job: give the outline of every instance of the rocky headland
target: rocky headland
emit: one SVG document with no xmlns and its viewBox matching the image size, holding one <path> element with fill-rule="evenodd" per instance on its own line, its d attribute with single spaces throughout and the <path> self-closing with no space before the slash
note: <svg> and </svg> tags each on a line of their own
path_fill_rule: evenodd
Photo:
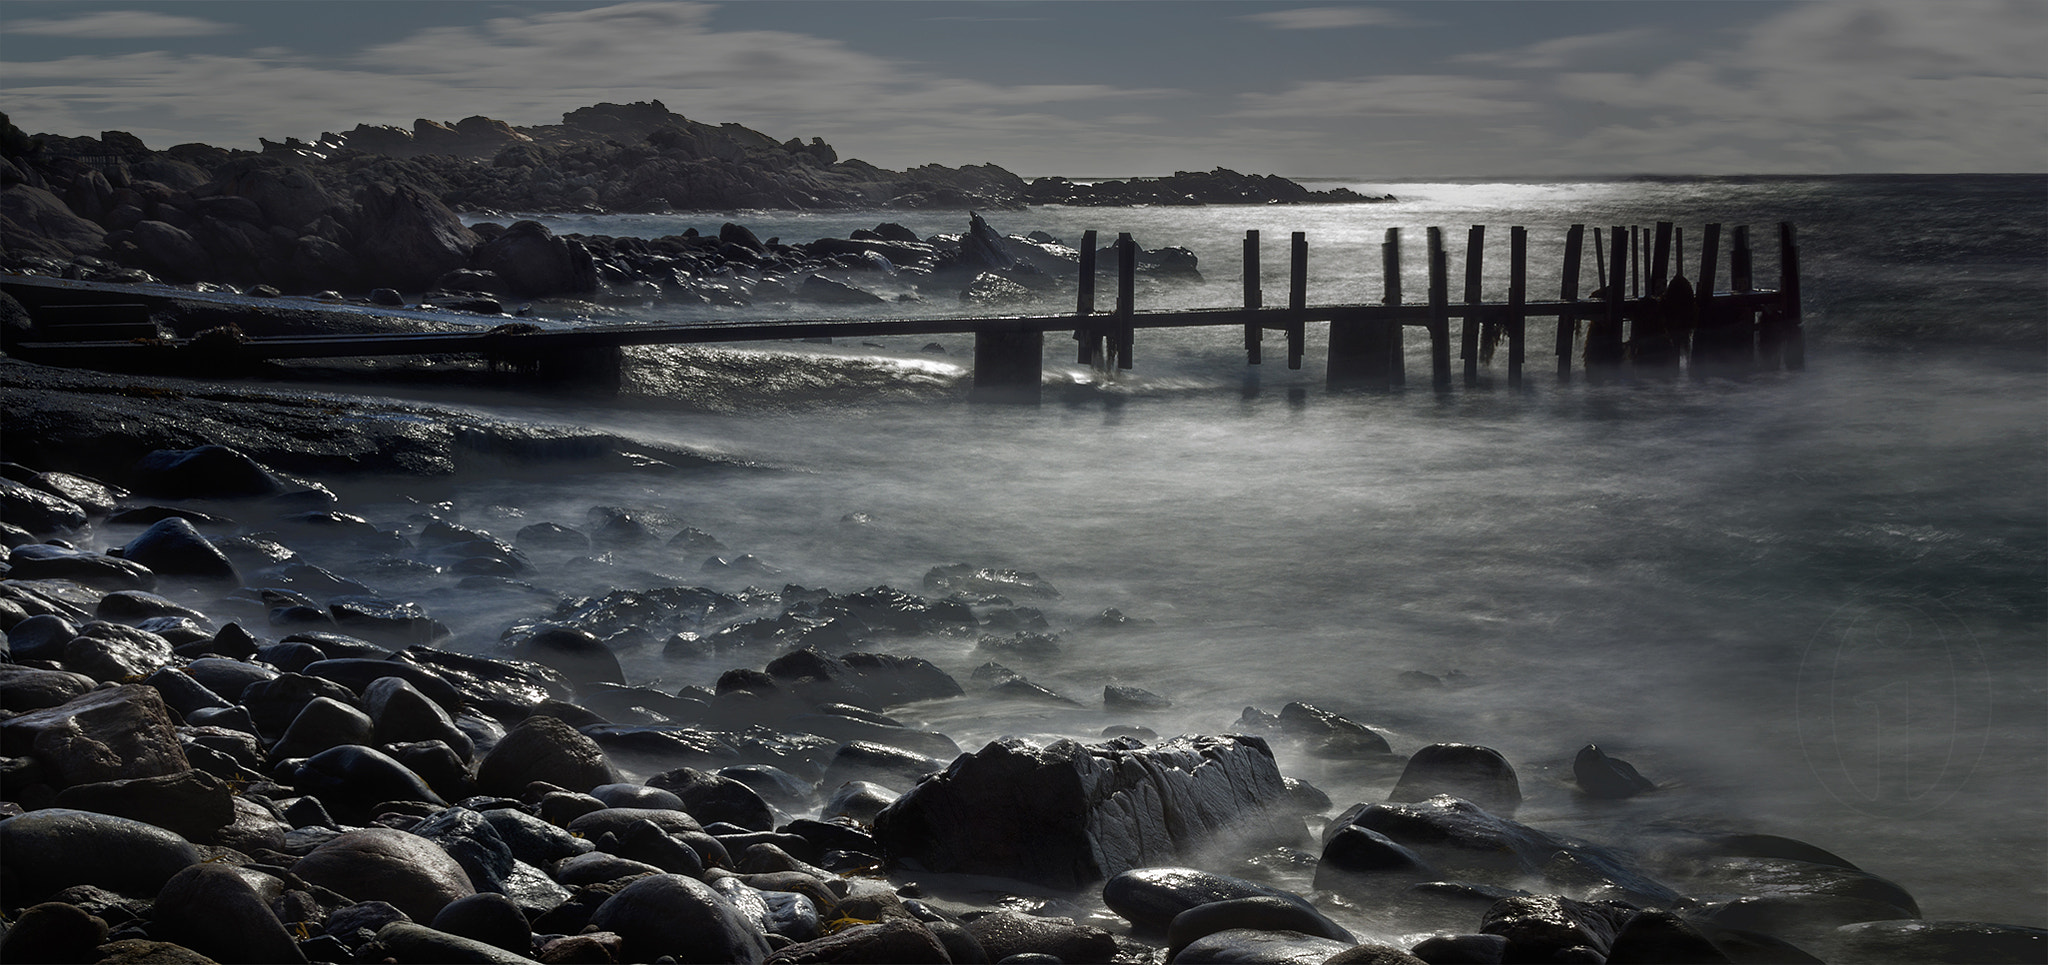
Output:
<svg viewBox="0 0 2048 965">
<path fill-rule="evenodd" d="M 734 305 L 788 299 L 859 304 L 885 300 L 854 276 L 874 276 L 975 299 L 1014 299 L 1047 286 L 1037 275 L 1071 276 L 1076 254 L 1057 240 L 1013 238 L 1011 251 L 993 231 L 923 238 L 885 224 L 852 237 L 788 245 L 730 224 L 715 237 L 687 235 L 654 239 L 555 235 L 536 222 L 466 219 L 456 213 L 906 209 L 1018 211 L 1030 204 L 1267 204 L 1376 201 L 1349 191 L 1313 192 L 1283 178 L 1217 171 L 1079 185 L 1060 178 L 1025 179 L 992 164 L 889 171 L 839 155 L 820 139 L 779 141 L 737 124 L 708 125 L 671 112 L 658 102 L 596 105 L 567 113 L 560 125 L 517 127 L 479 116 L 451 124 L 421 119 L 410 129 L 366 126 L 308 141 L 266 142 L 260 153 L 189 143 L 155 151 L 123 131 L 85 137 L 25 134 L 0 116 L 0 268 L 109 282 L 195 284 L 306 294 L 417 296 L 562 297 L 636 303 L 662 298 Z M 1165 248 L 1142 259 L 1146 271 L 1192 273 L 1193 257 Z"/>
<path fill-rule="evenodd" d="M 1820 847 L 1768 834 L 1684 829 L 1623 844 L 1516 819 L 1525 792 L 1514 763 L 1482 745 L 1395 746 L 1375 727 L 1305 703 L 1217 712 L 1206 733 L 1175 737 L 1151 729 L 1175 696 L 1106 681 L 1099 696 L 1059 694 L 1013 669 L 1058 662 L 1063 634 L 1148 633 L 1145 620 L 1110 611 L 1064 627 L 1046 621 L 1062 591 L 1034 573 L 936 560 L 917 587 L 808 588 L 720 538 L 715 513 L 682 522 L 638 506 L 600 505 L 560 519 L 462 496 L 401 502 L 390 495 L 455 470 L 669 474 L 764 471 L 606 436 L 517 430 L 455 411 L 55 370 L 0 360 L 7 460 L 0 470 L 0 960 L 29 962 L 1557 962 L 2040 961 L 2048 932 L 1986 923 L 1924 920 L 1908 890 Z M 963 746 L 923 720 L 959 701 L 1078 706 L 1083 698 L 1123 721 L 1100 732 Z M 1570 769 L 1586 815 L 1675 790 L 1589 744 Z M 1366 800 L 1335 800 L 1284 767 L 1307 759 L 1341 762 L 1379 776 Z M 711 686 L 659 687 L 630 668 L 686 662 L 722 669 Z"/>
</svg>

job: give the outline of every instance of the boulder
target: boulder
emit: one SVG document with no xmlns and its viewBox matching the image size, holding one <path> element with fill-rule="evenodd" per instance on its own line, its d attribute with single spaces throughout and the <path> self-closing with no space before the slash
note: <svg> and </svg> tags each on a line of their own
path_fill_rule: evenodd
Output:
<svg viewBox="0 0 2048 965">
<path fill-rule="evenodd" d="M 451 902 L 475 893 L 466 872 L 440 846 L 425 838 L 388 828 L 375 827 L 346 832 L 319 846 L 291 866 L 293 874 L 348 897 L 386 901 L 414 920 L 431 920 Z"/>
<path fill-rule="evenodd" d="M 132 897 L 153 898 L 174 875 L 201 860 L 200 852 L 187 840 L 163 828 L 122 817 L 60 808 L 46 808 L 0 820 L 0 854 L 7 856 L 0 873 L 8 908 L 35 904 L 73 885 L 89 885 Z"/>
<path fill-rule="evenodd" d="M 1410 758 L 1398 782 L 1389 794 L 1389 801 L 1413 802 L 1444 794 L 1464 799 L 1489 809 L 1512 811 L 1522 800 L 1517 778 L 1512 767 L 1499 752 L 1486 747 L 1457 743 L 1437 743 L 1420 748 Z"/>
<path fill-rule="evenodd" d="M 729 901 L 701 881 L 673 874 L 656 874 L 634 881 L 600 905 L 589 922 L 598 930 L 614 932 L 622 937 L 627 960 L 648 961 L 667 955 L 680 963 L 751 963 L 765 961 L 771 946 L 759 925 L 742 916 Z"/>
<path fill-rule="evenodd" d="M 73 531 L 86 524 L 88 517 L 84 509 L 75 502 L 12 479 L 0 478 L 0 519 L 18 526 L 32 534 L 47 536 Z"/>
<path fill-rule="evenodd" d="M 528 718 L 505 735 L 477 765 L 477 783 L 484 793 L 517 797 L 531 782 L 542 781 L 567 789 L 583 791 L 599 785 L 619 782 L 619 774 L 596 743 L 556 717 L 538 716 Z"/>
<path fill-rule="evenodd" d="M 772 965 L 798 965 L 802 963 L 889 963 L 946 965 L 963 960 L 951 956 L 941 938 L 926 923 L 893 917 L 887 920 L 842 928 L 830 935 L 782 947 L 765 960 Z M 987 956 L 978 961 L 991 961 Z"/>
<path fill-rule="evenodd" d="M 625 684 L 625 678 L 616 656 L 603 642 L 590 632 L 569 627 L 548 627 L 529 636 L 514 648 L 512 655 L 515 659 L 538 663 L 558 670 L 579 688 L 587 688 L 595 683 Z"/>
<path fill-rule="evenodd" d="M 532 951 L 532 932 L 518 904 L 501 894 L 482 893 L 455 900 L 436 915 L 431 924 L 435 930 L 477 941 L 523 956 Z"/>
<path fill-rule="evenodd" d="M 685 767 L 668 771 L 648 779 L 647 786 L 671 792 L 681 800 L 681 808 L 703 823 L 722 822 L 757 832 L 775 828 L 775 812 L 752 788 L 741 782 L 712 773 Z"/>
<path fill-rule="evenodd" d="M 1134 868 L 1173 864 L 1218 833 L 1229 832 L 1260 838 L 1286 837 L 1289 828 L 1279 814 L 1287 793 L 1269 748 L 1258 737 L 1180 737 L 1147 750 L 1135 741 L 1085 745 L 1066 739 L 1043 745 L 1008 737 L 955 760 L 945 772 L 911 789 L 876 818 L 876 837 L 890 859 L 933 871 L 999 875 L 1056 887 L 1078 888 Z"/>
<path fill-rule="evenodd" d="M 1316 868 L 1315 887 L 1320 890 L 1336 890 L 1359 884 L 1371 884 L 1383 881 L 1401 884 L 1440 877 L 1437 871 L 1416 853 L 1380 833 L 1351 824 L 1341 829 L 1328 840 Z"/>
<path fill-rule="evenodd" d="M 245 167 L 231 167 L 212 183 L 211 189 L 219 194 L 247 199 L 258 208 L 263 219 L 297 232 L 337 205 L 338 201 L 309 174 L 301 168 L 250 165 Z"/>
<path fill-rule="evenodd" d="M 185 869 L 166 882 L 156 896 L 152 911 L 152 935 L 180 944 L 225 965 L 306 962 L 306 958 L 271 907 L 263 891 L 273 898 L 282 893 L 283 883 L 270 875 L 225 864 L 199 863 Z"/>
<path fill-rule="evenodd" d="M 356 240 L 355 252 L 369 275 L 388 286 L 404 290 L 422 290 L 444 272 L 467 266 L 471 254 L 481 241 L 443 203 L 413 186 L 375 182 L 359 190 L 356 196 L 357 213 L 351 226 Z"/>
<path fill-rule="evenodd" d="M 1726 963 L 1734 960 L 1690 922 L 1668 911 L 1651 909 L 1641 911 L 1628 918 L 1612 941 L 1607 954 L 1610 961 L 1648 963 Z"/>
<path fill-rule="evenodd" d="M 474 887 L 480 892 L 503 893 L 514 870 L 516 860 L 509 845 L 499 837 L 494 827 L 477 811 L 458 806 L 442 810 L 410 828 L 408 832 L 436 842 L 464 869 Z"/>
<path fill-rule="evenodd" d="M 277 495 L 287 489 L 285 483 L 250 457 L 226 446 L 206 445 L 187 450 L 155 450 L 146 455 L 131 471 L 134 491 L 139 495 L 178 499 L 228 499 Z"/>
<path fill-rule="evenodd" d="M 0 935 L 0 961 L 30 963 L 87 963 L 99 961 L 100 956 L 97 950 L 106 940 L 110 929 L 106 921 L 72 904 L 53 900 L 29 907 Z"/>
<path fill-rule="evenodd" d="M 1112 877 L 1103 885 L 1103 902 L 1113 911 L 1132 923 L 1134 930 L 1163 935 L 1180 914 L 1206 904 L 1246 898 L 1271 897 L 1297 904 L 1309 913 L 1319 914 L 1306 898 L 1268 885 L 1185 867 L 1154 867 L 1126 871 Z"/>
<path fill-rule="evenodd" d="M 1329 823 L 1324 834 L 1331 837 L 1350 825 L 1375 831 L 1413 852 L 1445 875 L 1493 879 L 1505 874 L 1544 877 L 1579 894 L 1598 894 L 1647 905 L 1669 906 L 1680 899 L 1672 889 L 1641 871 L 1621 852 L 1496 816 L 1466 800 L 1440 795 L 1418 803 L 1357 804 Z"/>
<path fill-rule="evenodd" d="M 595 846 L 591 841 L 571 834 L 566 830 L 523 811 L 511 808 L 494 808 L 480 813 L 512 851 L 516 860 L 541 866 L 592 851 Z"/>
<path fill-rule="evenodd" d="M 373 723 L 375 744 L 438 740 L 447 744 L 464 761 L 472 760 L 476 751 L 473 740 L 459 728 L 443 706 L 430 699 L 404 677 L 394 675 L 375 678 L 361 691 L 364 708 Z M 412 669 L 410 665 L 396 664 Z"/>
<path fill-rule="evenodd" d="M 1620 799 L 1656 789 L 1654 783 L 1645 778 L 1629 763 L 1606 755 L 1597 745 L 1588 744 L 1577 753 L 1573 766 L 1575 781 L 1588 796 L 1607 799 Z"/>
<path fill-rule="evenodd" d="M 160 635 L 140 628 L 96 620 L 80 626 L 79 635 L 65 644 L 63 660 L 67 668 L 107 682 L 124 681 L 140 678 L 172 662 L 175 656 L 171 643 Z"/>
<path fill-rule="evenodd" d="M 97 686 L 98 682 L 84 675 L 67 671 L 44 670 L 0 662 L 0 710 L 18 713 L 56 707 L 83 695 Z M 14 654 L 15 659 L 25 659 L 17 644 Z M 31 619 L 59 619 L 46 616 Z"/>
<path fill-rule="evenodd" d="M 441 963 L 449 965 L 532 965 L 536 960 L 524 954 L 512 952 L 487 942 L 407 921 L 397 921 L 385 925 L 377 931 L 373 947 L 381 950 L 388 960 L 418 963 Z"/>
<path fill-rule="evenodd" d="M 185 283 L 214 280 L 219 271 L 214 258 L 191 232 L 161 220 L 143 220 L 130 229 L 129 238 L 138 250 L 139 266 L 167 281 Z"/>
<path fill-rule="evenodd" d="M 232 562 L 187 520 L 179 517 L 169 517 L 155 523 L 124 546 L 120 557 L 147 567 L 159 575 L 240 582 L 240 578 Z"/>
<path fill-rule="evenodd" d="M 1496 965 L 1504 961 L 1508 943 L 1506 938 L 1498 935 L 1482 934 L 1460 934 L 1456 935 L 1440 935 L 1421 941 L 1410 949 L 1412 955 L 1433 965 Z"/>
<path fill-rule="evenodd" d="M 1290 931 L 1346 943 L 1355 942 L 1353 934 L 1300 902 L 1272 896 L 1256 896 L 1209 903 L 1188 910 L 1175 917 L 1167 929 L 1168 959 L 1172 960 L 1180 950 L 1198 939 L 1217 932 L 1233 929 L 1251 929 L 1267 931 Z"/>
<path fill-rule="evenodd" d="M 2048 959 L 2048 929 L 1981 922 L 1942 920 L 1883 920 L 1844 925 L 1835 930 L 1834 954 L 1836 960 L 1877 963 L 1963 962 L 1982 963 L 2037 963 Z"/>
<path fill-rule="evenodd" d="M 1065 962 L 1108 962 L 1115 957 L 1118 948 L 1114 936 L 1103 928 L 1080 924 L 1069 918 L 1052 918 L 1021 914 L 1012 910 L 1000 909 L 971 919 L 966 924 L 966 928 L 993 961 L 1000 961 L 1014 955 L 1032 953 L 1051 955 Z"/>
<path fill-rule="evenodd" d="M 387 802 L 420 802 L 437 807 L 446 806 L 446 801 L 433 791 L 421 776 L 378 749 L 362 745 L 341 745 L 324 750 L 298 763 L 289 773 L 288 781 L 303 792 L 317 797 L 337 819 L 352 824 L 365 824 L 375 817 L 377 806 Z"/>
<path fill-rule="evenodd" d="M 0 751 L 9 756 L 32 756 L 42 764 L 49 783 L 59 788 L 80 784 L 182 773 L 190 769 L 167 706 L 156 689 L 133 683 L 89 692 L 57 706 L 27 713 L 0 722 Z"/>
<path fill-rule="evenodd" d="M 1176 965 L 1259 962 L 1263 965 L 1321 965 L 1352 949 L 1353 943 L 1282 930 L 1228 929 L 1203 936 L 1182 948 L 1172 960 Z"/>
<path fill-rule="evenodd" d="M 494 272 L 504 279 L 512 294 L 523 297 L 541 297 L 588 294 L 597 291 L 597 273 L 591 253 L 579 243 L 556 237 L 546 226 L 532 220 L 521 220 L 514 223 L 488 241 L 476 247 L 471 257 L 471 264 L 475 269 Z"/>
<path fill-rule="evenodd" d="M 156 586 L 156 577 L 149 569 L 135 562 L 52 544 L 37 543 L 15 547 L 9 555 L 10 578 L 17 580 L 67 580 L 103 591 L 131 590 L 153 590 Z"/>
<path fill-rule="evenodd" d="M 194 769 L 175 774 L 75 785 L 60 790 L 55 801 L 57 807 L 126 817 L 159 826 L 194 841 L 210 841 L 216 832 L 236 818 L 232 791 L 220 778 L 201 770 Z"/>
<path fill-rule="evenodd" d="M 284 673 L 254 679 L 240 689 L 237 702 L 248 711 L 254 723 L 267 735 L 282 735 L 312 700 L 323 698 L 352 706 L 358 698 L 347 688 L 331 680 L 297 673 Z M 232 680 L 261 669 L 227 660 L 222 662 L 243 670 L 218 665 L 207 668 L 208 675 L 222 678 L 223 686 L 209 684 L 209 688 L 223 694 L 233 691 Z M 196 676 L 204 684 L 208 679 L 198 675 L 199 666 L 210 661 L 202 660 L 191 664 Z"/>
<path fill-rule="evenodd" d="M 64 258 L 81 255 L 102 256 L 107 255 L 106 230 L 100 226 L 73 213 L 64 201 L 46 189 L 25 184 L 12 184 L 0 189 L 0 236 L 8 250 L 24 251 Z"/>
<path fill-rule="evenodd" d="M 1568 949 L 1587 948 L 1606 957 L 1618 932 L 1637 909 L 1618 902 L 1604 901 L 1588 902 L 1555 895 L 1508 897 L 1496 903 L 1483 915 L 1480 932 L 1507 938 L 1506 961 L 1557 961 Z"/>
<path fill-rule="evenodd" d="M 331 748 L 344 745 L 368 745 L 372 743 L 373 726 L 369 717 L 354 706 L 326 697 L 316 697 L 304 706 L 270 751 L 273 758 L 309 757 Z"/>
</svg>

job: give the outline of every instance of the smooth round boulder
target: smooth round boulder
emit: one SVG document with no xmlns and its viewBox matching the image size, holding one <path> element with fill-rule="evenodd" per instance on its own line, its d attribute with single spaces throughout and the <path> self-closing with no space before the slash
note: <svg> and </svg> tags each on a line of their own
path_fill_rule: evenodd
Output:
<svg viewBox="0 0 2048 965">
<path fill-rule="evenodd" d="M 370 745 L 373 739 L 373 726 L 369 716 L 353 706 L 328 697 L 316 697 L 304 706 L 270 751 L 273 759 L 309 757 L 331 748 L 346 745 Z"/>
<path fill-rule="evenodd" d="M 447 805 L 419 775 L 378 749 L 362 745 L 342 745 L 324 750 L 300 763 L 292 772 L 290 782 L 303 792 L 316 796 L 339 819 L 352 824 L 364 824 L 376 815 L 370 812 L 378 804 L 394 801 L 414 801 L 442 807 Z"/>
<path fill-rule="evenodd" d="M 1258 896 L 1214 902 L 1192 908 L 1175 917 L 1167 929 L 1169 962 L 1186 946 L 1207 935 L 1235 928 L 1271 931 L 1291 931 L 1347 943 L 1357 941 L 1351 933 L 1316 911 L 1285 899 L 1268 896 Z"/>
<path fill-rule="evenodd" d="M 736 780 L 688 767 L 681 767 L 649 778 L 647 786 L 671 792 L 681 800 L 681 809 L 689 813 L 701 823 L 726 823 L 750 830 L 772 830 L 776 824 L 774 810 L 749 786 Z"/>
<path fill-rule="evenodd" d="M 1164 933 L 1179 914 L 1203 904 L 1246 897 L 1279 897 L 1313 911 L 1313 905 L 1300 895 L 1259 883 L 1184 867 L 1131 869 L 1113 876 L 1104 883 L 1103 900 L 1108 907 L 1132 923 L 1135 929 Z"/>
<path fill-rule="evenodd" d="M 55 801 L 58 807 L 126 817 L 159 826 L 194 841 L 211 841 L 214 834 L 235 819 L 234 799 L 229 786 L 218 777 L 203 770 L 194 769 L 175 774 L 76 785 L 60 790 Z"/>
<path fill-rule="evenodd" d="M 107 922 L 74 905 L 62 902 L 44 902 L 25 909 L 0 938 L 0 961 L 15 963 L 48 963 L 54 965 L 98 962 L 100 957 L 96 949 L 106 941 L 109 930 Z"/>
<path fill-rule="evenodd" d="M 907 965 L 950 965 L 972 961 L 990 961 L 986 954 L 978 959 L 954 957 L 935 930 L 925 922 L 899 918 L 845 927 L 831 934 L 780 949 L 769 961 L 773 963 L 826 962 L 883 962 Z"/>
<path fill-rule="evenodd" d="M 284 883 L 266 874 L 223 864 L 203 863 L 186 868 L 163 885 L 152 908 L 152 935 L 195 950 L 224 965 L 264 965 L 268 963 L 305 963 L 307 959 L 258 889 L 259 885 L 280 894 Z"/>
<path fill-rule="evenodd" d="M 0 869 L 0 889 L 9 908 L 35 904 L 72 885 L 89 885 L 137 898 L 153 898 L 174 875 L 201 860 L 199 852 L 189 841 L 166 829 L 131 819 L 65 808 L 47 808 L 0 820 L 0 853 L 6 856 Z"/>
<path fill-rule="evenodd" d="M 0 478 L 0 518 L 34 534 L 45 536 L 69 532 L 85 525 L 89 518 L 84 509 L 72 501 L 11 479 Z"/>
<path fill-rule="evenodd" d="M 1497 965 L 1503 961 L 1509 942 L 1503 935 L 1476 934 L 1438 935 L 1419 942 L 1409 950 L 1412 955 L 1432 965 Z"/>
<path fill-rule="evenodd" d="M 591 917 L 591 926 L 621 935 L 628 960 L 648 961 L 667 955 L 679 963 L 761 962 L 771 952 L 768 940 L 758 924 L 743 917 L 729 901 L 701 881 L 675 874 L 657 874 L 638 879 L 606 900 Z"/>
<path fill-rule="evenodd" d="M 899 794 L 881 785 L 866 781 L 849 781 L 838 786 L 829 797 L 821 812 L 823 820 L 845 817 L 871 826 L 878 815 L 898 798 Z"/>
<path fill-rule="evenodd" d="M 415 921 L 430 921 L 451 902 L 476 893 L 465 871 L 442 847 L 425 838 L 389 828 L 370 827 L 344 833 L 324 843 L 292 865 L 291 872 L 306 880 L 358 900 L 376 899 L 390 903 Z"/>
<path fill-rule="evenodd" d="M 128 560 L 50 544 L 38 543 L 13 548 L 8 556 L 10 580 L 68 580 L 102 591 L 131 590 L 154 590 L 157 584 L 156 574 L 140 564 Z"/>
<path fill-rule="evenodd" d="M 1332 836 L 1326 844 L 1316 869 L 1315 887 L 1320 890 L 1330 890 L 1377 880 L 1397 884 L 1420 880 L 1432 880 L 1440 876 L 1419 854 L 1376 831 L 1349 824 Z"/>
<path fill-rule="evenodd" d="M 1231 929 L 1205 935 L 1181 949 L 1172 961 L 1179 965 L 1221 965 L 1225 963 L 1259 962 L 1268 965 L 1321 965 L 1352 949 L 1355 944 L 1283 930 Z"/>
<path fill-rule="evenodd" d="M 374 726 L 375 744 L 438 740 L 444 742 L 465 762 L 474 758 L 475 748 L 473 740 L 457 726 L 447 710 L 424 694 L 408 680 L 398 675 L 373 679 L 362 691 L 363 705 Z"/>
<path fill-rule="evenodd" d="M 539 781 L 580 792 L 600 785 L 618 783 L 620 776 L 597 743 L 556 717 L 536 716 L 527 718 L 505 735 L 477 765 L 477 782 L 483 793 L 511 797 L 521 796 L 529 784 Z"/>
<path fill-rule="evenodd" d="M 555 861 L 594 851 L 594 843 L 523 811 L 508 807 L 494 808 L 480 813 L 512 851 L 517 860 L 538 866 L 545 866 Z"/>
<path fill-rule="evenodd" d="M 285 490 L 283 483 L 252 458 L 226 446 L 206 445 L 187 450 L 155 450 L 141 459 L 130 474 L 134 492 L 139 495 L 178 499 L 226 499 L 275 495 Z"/>
<path fill-rule="evenodd" d="M 1033 953 L 1052 955 L 1065 962 L 1107 962 L 1115 956 L 1117 949 L 1115 938 L 1103 928 L 1080 924 L 1071 919 L 1025 915 L 1009 909 L 1003 909 L 974 917 L 964 925 L 992 960 L 1000 961 L 1015 955 Z"/>
<path fill-rule="evenodd" d="M 221 581 L 239 585 L 240 576 L 230 559 L 183 517 L 168 517 L 151 525 L 122 548 L 121 557 L 147 567 L 160 576 L 174 576 L 198 580 Z"/>
<path fill-rule="evenodd" d="M 549 627 L 538 631 L 519 643 L 512 652 L 513 658 L 541 664 L 559 671 L 580 689 L 599 683 L 625 684 L 625 678 L 616 656 L 599 638 L 589 632 L 571 627 Z"/>
<path fill-rule="evenodd" d="M 40 660 L 61 661 L 65 644 L 78 635 L 78 626 L 57 614 L 44 613 L 27 617 L 7 629 L 10 653 L 15 660 Z"/>
<path fill-rule="evenodd" d="M 62 705 L 98 687 L 98 681 L 84 675 L 68 671 L 44 670 L 0 662 L 0 709 L 16 713 L 41 710 Z"/>
<path fill-rule="evenodd" d="M 1437 743 L 1422 748 L 1412 755 L 1399 780 L 1387 797 L 1390 802 L 1419 802 L 1443 793 L 1464 799 L 1492 810 L 1511 811 L 1523 800 L 1514 769 L 1498 751 L 1481 746 L 1457 743 Z"/>
<path fill-rule="evenodd" d="M 445 906 L 430 923 L 435 930 L 485 943 L 521 955 L 528 955 L 532 950 L 532 933 L 525 917 L 516 903 L 502 894 L 482 893 L 458 899 Z"/>
<path fill-rule="evenodd" d="M 388 924 L 377 930 L 375 943 L 391 960 L 413 963 L 438 963 L 442 965 L 531 965 L 535 960 L 522 953 L 514 953 L 480 941 L 410 922 L 401 921 Z"/>
<path fill-rule="evenodd" d="M 1837 927 L 1834 948 L 1837 960 L 1880 963 L 1939 962 L 2004 963 L 2035 963 L 2048 961 L 2048 930 L 2034 927 L 1967 921 L 1901 919 L 1865 922 Z"/>
<path fill-rule="evenodd" d="M 612 808 L 641 808 L 686 811 L 683 800 L 671 791 L 656 787 L 626 783 L 614 783 L 592 788 L 589 794 Z"/>
<path fill-rule="evenodd" d="M 1592 797 L 1606 799 L 1622 799 L 1655 789 L 1654 783 L 1645 778 L 1628 762 L 1607 756 L 1597 745 L 1588 744 L 1575 755 L 1573 768 L 1575 780 L 1583 792 Z"/>
</svg>

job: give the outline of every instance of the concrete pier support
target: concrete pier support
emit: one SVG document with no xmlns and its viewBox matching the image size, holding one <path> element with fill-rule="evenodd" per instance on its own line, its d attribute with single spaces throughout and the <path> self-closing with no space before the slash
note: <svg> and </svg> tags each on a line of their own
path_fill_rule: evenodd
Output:
<svg viewBox="0 0 2048 965">
<path fill-rule="evenodd" d="M 971 401 L 1034 405 L 1040 403 L 1043 365 L 1043 332 L 1035 329 L 983 328 L 976 332 L 973 383 L 970 396 Z"/>
<path fill-rule="evenodd" d="M 1329 388 L 1355 388 L 1382 391 L 1390 390 L 1394 383 L 1394 354 L 1399 348 L 1394 336 L 1400 326 L 1392 320 L 1360 317 L 1363 313 L 1340 312 L 1330 321 L 1326 383 Z"/>
</svg>

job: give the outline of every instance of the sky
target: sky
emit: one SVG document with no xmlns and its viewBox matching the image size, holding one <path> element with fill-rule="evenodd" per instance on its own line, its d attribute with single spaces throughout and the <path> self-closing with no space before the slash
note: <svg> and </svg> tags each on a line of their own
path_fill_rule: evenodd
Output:
<svg viewBox="0 0 2048 965">
<path fill-rule="evenodd" d="M 0 2 L 0 110 L 29 133 L 133 132 L 154 149 L 194 141 L 236 147 L 369 125 L 488 116 L 519 125 L 551 124 L 582 105 L 655 99 L 695 121 L 742 124 L 779 139 L 823 137 L 846 156 L 888 167 L 992 162 L 1027 176 L 1148 175 L 1221 166 L 1252 173 L 1368 179 L 1644 174 L 2041 172 L 2048 166 L 2048 3 L 2040 0 L 1442 0 L 1374 4 L 1163 0 L 882 0 L 612 3 L 481 0 L 238 0 Z"/>
</svg>

